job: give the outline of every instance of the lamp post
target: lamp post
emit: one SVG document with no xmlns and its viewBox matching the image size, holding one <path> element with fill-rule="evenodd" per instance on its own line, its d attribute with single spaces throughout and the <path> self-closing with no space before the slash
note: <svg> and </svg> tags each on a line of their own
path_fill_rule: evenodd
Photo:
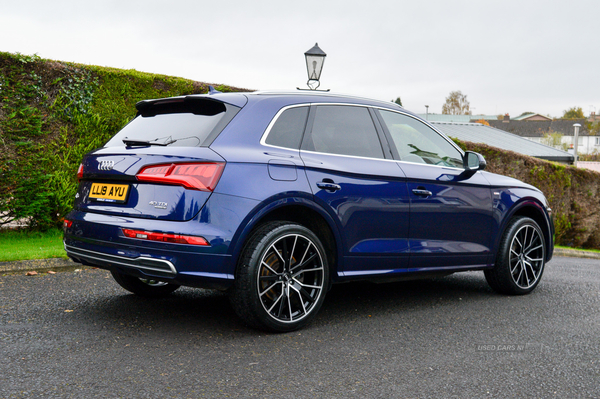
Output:
<svg viewBox="0 0 600 399">
<path fill-rule="evenodd" d="M 307 85 L 310 90 L 316 90 L 320 85 L 319 81 L 323 66 L 326 55 L 319 47 L 317 42 L 311 49 L 304 53 L 305 55 L 307 68 L 308 78 Z"/>
<path fill-rule="evenodd" d="M 574 130 L 574 166 L 577 166 L 578 150 L 578 143 L 579 129 L 582 125 L 578 123 L 573 124 Z"/>
<path fill-rule="evenodd" d="M 426 111 L 426 120 L 428 120 L 428 111 L 429 105 L 425 105 Z"/>
</svg>

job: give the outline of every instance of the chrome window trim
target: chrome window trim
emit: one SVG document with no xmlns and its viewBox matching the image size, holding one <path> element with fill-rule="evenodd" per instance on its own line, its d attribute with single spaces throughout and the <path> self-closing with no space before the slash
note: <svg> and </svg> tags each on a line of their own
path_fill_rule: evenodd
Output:
<svg viewBox="0 0 600 399">
<path fill-rule="evenodd" d="M 382 161 L 393 162 L 399 162 L 424 166 L 434 167 L 443 169 L 464 170 L 463 168 L 447 166 L 434 165 L 415 162 L 406 161 L 382 158 L 376 158 L 347 155 L 313 151 L 283 147 L 267 144 L 265 142 L 273 126 L 283 112 L 291 108 L 317 106 L 327 105 L 338 106 L 350 106 L 377 109 L 398 113 L 411 118 L 426 125 L 448 142 L 462 155 L 464 155 L 464 151 L 445 135 L 426 121 L 420 119 L 408 113 L 392 109 L 378 106 L 350 103 L 324 103 L 318 102 L 316 103 L 306 103 L 289 105 L 282 108 L 278 111 L 269 124 L 261 137 L 260 143 L 262 146 L 279 149 L 297 152 L 300 154 L 305 153 L 326 155 L 340 157 Z"/>
<path fill-rule="evenodd" d="M 304 153 L 324 155 L 330 156 L 360 159 L 380 161 L 391 162 L 400 163 L 398 162 L 417 165 L 423 166 L 434 167 L 444 169 L 450 169 L 462 171 L 465 169 L 448 166 L 444 166 L 415 162 L 405 161 L 390 159 L 375 158 L 355 156 L 351 155 L 336 154 L 328 153 L 318 152 L 306 150 L 301 150 L 301 154 Z"/>
<path fill-rule="evenodd" d="M 365 157 L 352 155 L 338 154 L 329 153 L 306 150 L 300 150 L 301 154 L 304 153 L 315 154 L 331 156 L 337 157 L 354 158 L 369 160 L 381 161 L 392 162 L 399 162 L 396 160 L 391 159 L 379 158 Z"/>
<path fill-rule="evenodd" d="M 432 125 L 428 123 L 428 122 L 408 113 L 397 110 L 382 107 L 378 107 L 374 106 L 373 109 L 379 109 L 391 112 L 398 113 L 411 118 L 417 121 L 422 123 L 426 126 L 430 128 L 437 133 L 449 143 L 456 149 L 458 150 L 460 154 L 464 155 L 464 151 L 455 143 L 447 136 Z M 456 169 L 461 169 L 460 167 Z"/>
</svg>

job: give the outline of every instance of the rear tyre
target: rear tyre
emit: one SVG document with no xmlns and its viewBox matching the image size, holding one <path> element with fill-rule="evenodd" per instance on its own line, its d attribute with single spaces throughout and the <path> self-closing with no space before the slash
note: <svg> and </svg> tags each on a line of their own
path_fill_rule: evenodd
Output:
<svg viewBox="0 0 600 399">
<path fill-rule="evenodd" d="M 530 293 L 538 284 L 542 276 L 545 264 L 546 247 L 542 231 L 535 221 L 527 217 L 515 217 L 508 224 L 501 241 L 495 267 L 484 272 L 488 284 L 497 292 L 510 295 L 521 295 Z"/>
<path fill-rule="evenodd" d="M 176 284 L 173 284 L 151 279 L 144 279 L 120 273 L 115 271 L 111 271 L 112 276 L 119 285 L 125 289 L 139 296 L 150 298 L 158 298 L 167 296 L 179 288 L 180 286 Z"/>
<path fill-rule="evenodd" d="M 273 332 L 287 332 L 301 328 L 314 318 L 323 303 L 329 282 L 329 268 L 324 248 L 319 239 L 312 231 L 303 226 L 287 222 L 270 222 L 258 228 L 248 241 L 239 262 L 234 286 L 230 296 L 232 306 L 240 318 L 252 327 Z"/>
</svg>

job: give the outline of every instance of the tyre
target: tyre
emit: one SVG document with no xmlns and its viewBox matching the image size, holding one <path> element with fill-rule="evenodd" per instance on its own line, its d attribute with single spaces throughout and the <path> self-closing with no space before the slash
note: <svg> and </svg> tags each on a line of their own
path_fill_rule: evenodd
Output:
<svg viewBox="0 0 600 399">
<path fill-rule="evenodd" d="M 324 300 L 329 281 L 329 268 L 324 248 L 317 236 L 306 227 L 288 222 L 270 222 L 258 228 L 248 241 L 239 262 L 234 286 L 230 296 L 232 306 L 240 318 L 251 327 L 274 332 L 286 332 L 295 330 L 304 326 L 317 314 Z"/>
<path fill-rule="evenodd" d="M 115 271 L 111 271 L 113 277 L 118 284 L 125 289 L 139 296 L 150 298 L 157 298 L 166 296 L 177 290 L 180 286 L 178 285 L 150 279 L 144 279 L 120 273 Z"/>
<path fill-rule="evenodd" d="M 546 250 L 543 233 L 535 221 L 527 217 L 515 217 L 509 223 L 504 233 L 500 244 L 495 267 L 484 272 L 488 284 L 497 292 L 510 295 L 520 295 L 527 294 L 534 290 L 541 278 L 544 270 Z"/>
</svg>

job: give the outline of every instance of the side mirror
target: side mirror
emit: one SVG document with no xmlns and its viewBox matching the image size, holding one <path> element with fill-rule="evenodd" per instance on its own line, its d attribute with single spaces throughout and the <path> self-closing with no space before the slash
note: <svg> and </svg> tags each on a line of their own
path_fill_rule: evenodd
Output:
<svg viewBox="0 0 600 399">
<path fill-rule="evenodd" d="M 487 164 L 484 158 L 481 154 L 474 152 L 470 151 L 466 151 L 463 157 L 463 166 L 466 171 L 476 172 L 476 171 L 485 169 Z"/>
</svg>

